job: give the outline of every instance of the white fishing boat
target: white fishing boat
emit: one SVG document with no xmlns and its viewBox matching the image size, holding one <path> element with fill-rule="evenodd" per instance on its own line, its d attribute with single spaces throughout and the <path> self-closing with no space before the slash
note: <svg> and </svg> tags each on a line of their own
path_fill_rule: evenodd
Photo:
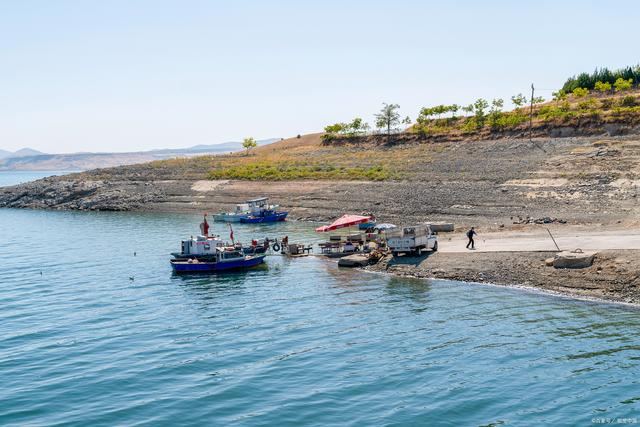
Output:
<svg viewBox="0 0 640 427">
<path fill-rule="evenodd" d="M 241 204 L 237 204 L 236 207 L 235 212 L 222 212 L 214 215 L 213 217 L 214 221 L 223 222 L 241 222 L 242 218 L 247 218 L 251 212 L 249 205 L 250 204 L 245 203 Z"/>
</svg>

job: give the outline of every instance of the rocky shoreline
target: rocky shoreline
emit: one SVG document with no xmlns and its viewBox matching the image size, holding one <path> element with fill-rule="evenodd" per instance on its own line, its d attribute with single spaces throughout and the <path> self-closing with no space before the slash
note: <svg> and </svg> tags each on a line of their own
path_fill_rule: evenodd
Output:
<svg viewBox="0 0 640 427">
<path fill-rule="evenodd" d="M 598 253 L 592 266 L 584 269 L 556 269 L 545 264 L 545 259 L 553 256 L 555 252 L 495 252 L 441 253 L 429 254 L 420 258 L 406 257 L 394 258 L 388 256 L 376 264 L 365 268 L 368 271 L 391 274 L 396 276 L 432 279 L 444 279 L 476 283 L 484 283 L 514 287 L 522 287 L 577 298 L 629 304 L 640 305 L 640 250 L 607 250 Z"/>
<path fill-rule="evenodd" d="M 270 181 L 206 180 L 210 163 L 195 159 L 168 165 L 151 163 L 102 169 L 43 179 L 11 187 L 0 187 L 0 207 L 75 210 L 182 212 L 186 211 L 213 212 L 233 209 L 235 204 L 257 196 L 265 196 L 290 211 L 291 219 L 324 221 L 346 213 L 373 213 L 388 222 L 409 223 L 420 221 L 452 221 L 461 226 L 510 227 L 537 223 L 582 224 L 636 224 L 640 214 L 640 181 L 636 178 L 640 160 L 640 137 L 551 138 L 536 140 L 534 145 L 520 139 L 458 142 L 388 148 L 350 147 L 347 154 L 357 156 L 370 149 L 372 155 L 387 156 L 408 151 L 422 156 L 400 180 L 376 181 Z"/>
</svg>

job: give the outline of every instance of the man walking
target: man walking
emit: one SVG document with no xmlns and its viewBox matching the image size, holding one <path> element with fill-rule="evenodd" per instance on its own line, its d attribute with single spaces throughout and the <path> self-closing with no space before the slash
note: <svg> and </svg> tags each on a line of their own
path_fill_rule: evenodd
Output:
<svg viewBox="0 0 640 427">
<path fill-rule="evenodd" d="M 471 247 L 472 250 L 475 249 L 474 245 L 474 241 L 473 237 L 478 234 L 474 231 L 474 227 L 472 227 L 466 234 L 469 240 L 467 245 L 466 246 L 466 247 L 468 250 L 470 245 Z"/>
</svg>

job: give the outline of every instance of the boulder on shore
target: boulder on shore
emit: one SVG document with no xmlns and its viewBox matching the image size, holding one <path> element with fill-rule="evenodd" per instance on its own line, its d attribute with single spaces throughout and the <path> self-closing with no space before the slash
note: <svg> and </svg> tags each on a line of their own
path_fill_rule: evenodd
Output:
<svg viewBox="0 0 640 427">
<path fill-rule="evenodd" d="M 428 224 L 433 232 L 453 232 L 454 230 L 454 223 L 444 222 L 430 222 L 426 224 Z"/>
<path fill-rule="evenodd" d="M 361 267 L 365 266 L 369 264 L 369 256 L 361 254 L 353 254 L 355 255 L 350 255 L 340 258 L 338 264 L 339 266 L 348 267 L 356 267 L 360 266 Z"/>
<path fill-rule="evenodd" d="M 595 252 L 569 251 L 564 251 L 555 255 L 553 262 L 554 268 L 585 268 L 590 267 L 593 263 L 594 258 L 596 254 Z"/>
</svg>

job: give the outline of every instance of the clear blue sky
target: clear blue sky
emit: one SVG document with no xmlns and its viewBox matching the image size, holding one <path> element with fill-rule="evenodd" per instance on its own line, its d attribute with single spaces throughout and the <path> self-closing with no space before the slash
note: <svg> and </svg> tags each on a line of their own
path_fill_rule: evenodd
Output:
<svg viewBox="0 0 640 427">
<path fill-rule="evenodd" d="M 466 104 L 476 98 L 508 97 L 527 90 L 533 81 L 538 88 L 557 89 L 567 76 L 599 66 L 619 67 L 638 63 L 635 38 L 640 18 L 640 3 L 629 1 L 610 3 L 599 1 L 384 1 L 209 1 L 113 0 L 105 1 L 25 0 L 0 2 L 0 148 L 12 150 L 27 146 L 47 152 L 95 151 L 122 151 L 224 142 L 250 136 L 257 138 L 284 137 L 321 130 L 326 124 L 359 116 L 370 122 L 383 101 L 401 104 L 402 114 L 414 117 L 421 106 L 452 102 Z M 548 98 L 552 91 L 539 92 Z"/>
</svg>

